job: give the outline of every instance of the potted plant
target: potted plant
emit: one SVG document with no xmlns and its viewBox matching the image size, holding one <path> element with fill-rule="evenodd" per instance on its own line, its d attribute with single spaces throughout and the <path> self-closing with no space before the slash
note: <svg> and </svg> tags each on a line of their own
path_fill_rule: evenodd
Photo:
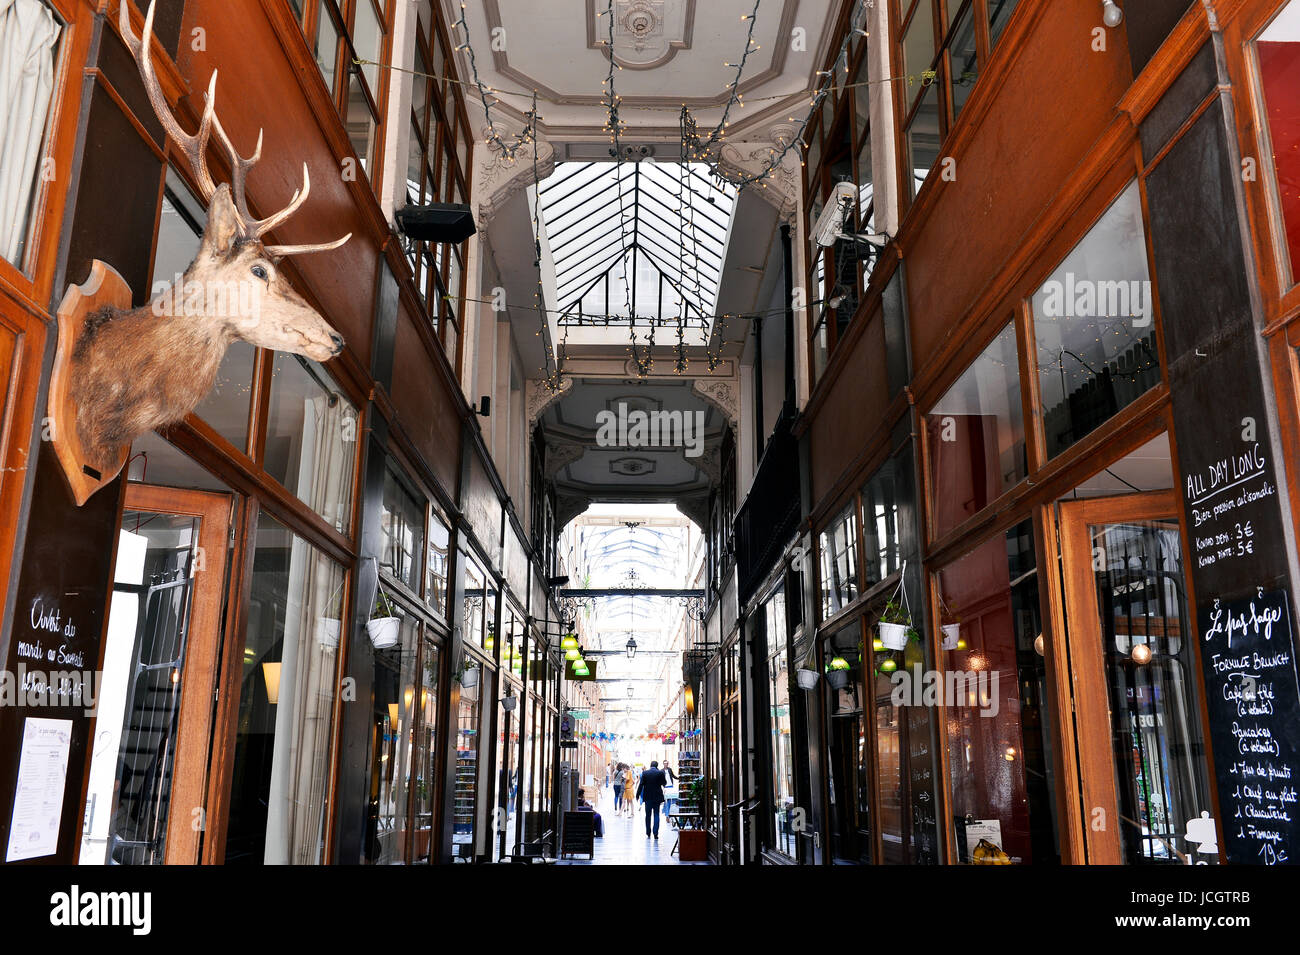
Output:
<svg viewBox="0 0 1300 955">
<path fill-rule="evenodd" d="M 826 675 L 827 684 L 834 690 L 840 691 L 849 685 L 851 674 L 851 666 L 843 656 L 836 656 L 829 662 Z"/>
<path fill-rule="evenodd" d="M 467 657 L 463 658 L 460 666 L 454 675 L 454 680 L 464 688 L 472 688 L 478 686 L 479 676 L 479 667 Z"/>
<path fill-rule="evenodd" d="M 801 689 L 810 690 L 815 688 L 821 676 L 815 670 L 801 667 L 796 670 L 796 676 L 797 684 Z"/>
<path fill-rule="evenodd" d="M 377 592 L 370 618 L 367 622 L 367 629 L 372 645 L 376 649 L 387 649 L 397 645 L 400 639 L 400 619 L 397 615 L 397 611 L 390 598 L 380 588 Z"/>
<path fill-rule="evenodd" d="M 895 651 L 905 649 L 909 640 L 920 640 L 913 626 L 910 613 L 892 598 L 886 605 L 878 622 L 879 639 L 886 649 Z"/>
</svg>

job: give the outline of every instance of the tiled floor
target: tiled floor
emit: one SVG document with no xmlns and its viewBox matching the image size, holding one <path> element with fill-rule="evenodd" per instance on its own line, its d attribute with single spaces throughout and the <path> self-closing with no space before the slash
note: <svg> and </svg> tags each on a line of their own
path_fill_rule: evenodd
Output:
<svg viewBox="0 0 1300 955">
<path fill-rule="evenodd" d="M 594 839 L 594 859 L 588 860 L 582 857 L 566 859 L 558 863 L 562 865 L 706 865 L 707 863 L 680 862 L 677 855 L 672 852 L 677 834 L 668 824 L 662 812 L 659 839 L 646 839 L 645 834 L 644 809 L 638 804 L 633 818 L 615 815 L 611 790 L 602 789 L 598 808 L 604 824 L 604 836 Z"/>
</svg>

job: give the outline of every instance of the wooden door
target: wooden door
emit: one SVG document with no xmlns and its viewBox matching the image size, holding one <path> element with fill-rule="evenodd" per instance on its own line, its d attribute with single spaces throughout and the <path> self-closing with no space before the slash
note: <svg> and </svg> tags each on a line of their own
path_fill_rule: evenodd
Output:
<svg viewBox="0 0 1300 955">
<path fill-rule="evenodd" d="M 117 569 L 104 652 L 103 678 L 95 726 L 91 776 L 88 786 L 81 861 L 126 864 L 197 864 L 202 835 L 208 826 L 206 796 L 213 704 L 221 638 L 222 610 L 232 501 L 228 495 L 128 484 L 120 529 Z"/>
<path fill-rule="evenodd" d="M 1061 541 L 1069 667 L 1073 691 L 1082 800 L 1080 821 L 1089 864 L 1175 864 L 1218 861 L 1188 839 L 1188 823 L 1204 811 L 1216 815 L 1206 746 L 1203 690 L 1175 494 L 1170 491 L 1068 502 L 1061 505 Z"/>
</svg>

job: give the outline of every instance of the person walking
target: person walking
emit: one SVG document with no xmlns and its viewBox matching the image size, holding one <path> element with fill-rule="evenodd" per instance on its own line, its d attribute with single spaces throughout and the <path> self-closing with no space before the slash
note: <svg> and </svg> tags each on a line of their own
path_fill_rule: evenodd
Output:
<svg viewBox="0 0 1300 955">
<path fill-rule="evenodd" d="M 615 815 L 619 814 L 623 797 L 624 789 L 624 781 L 626 773 L 621 763 L 619 764 L 614 774 L 613 781 L 613 786 Z"/>
<path fill-rule="evenodd" d="M 634 815 L 634 804 L 636 785 L 636 777 L 630 766 L 625 770 L 624 779 L 623 801 L 626 815 L 630 818 Z"/>
<path fill-rule="evenodd" d="M 658 839 L 660 819 L 660 808 L 664 801 L 663 789 L 667 780 L 664 772 L 659 769 L 657 761 L 652 761 L 649 769 L 642 773 L 637 793 L 644 801 L 646 820 L 646 836 L 651 839 L 653 818 L 653 839 Z"/>
</svg>

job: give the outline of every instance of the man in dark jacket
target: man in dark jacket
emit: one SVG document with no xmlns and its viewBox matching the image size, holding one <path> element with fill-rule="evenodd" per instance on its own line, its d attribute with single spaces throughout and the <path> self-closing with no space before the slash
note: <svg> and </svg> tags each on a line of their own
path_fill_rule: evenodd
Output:
<svg viewBox="0 0 1300 955">
<path fill-rule="evenodd" d="M 653 818 L 653 836 L 657 841 L 660 817 L 660 807 L 664 801 L 663 789 L 666 784 L 666 776 L 658 767 L 658 761 L 652 761 L 649 769 L 642 773 L 636 795 L 643 800 L 646 814 L 646 834 L 649 839 L 652 834 L 652 816 Z"/>
</svg>

